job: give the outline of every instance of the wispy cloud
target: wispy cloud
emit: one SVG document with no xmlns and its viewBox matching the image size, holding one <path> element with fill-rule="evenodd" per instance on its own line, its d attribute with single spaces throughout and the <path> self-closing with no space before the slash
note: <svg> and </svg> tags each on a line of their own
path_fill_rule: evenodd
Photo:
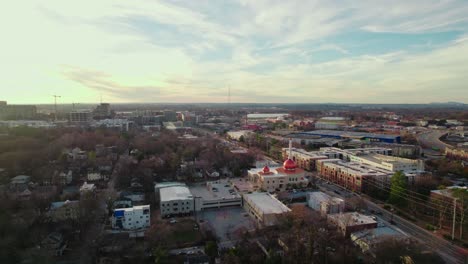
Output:
<svg viewBox="0 0 468 264">
<path fill-rule="evenodd" d="M 182 1 L 108 0 L 75 2 L 31 0 L 13 2 L 0 11 L 0 30 L 3 34 L 0 52 L 1 86 L 13 88 L 3 93 L 9 101 L 26 102 L 20 93 L 33 92 L 37 101 L 51 100 L 45 94 L 59 91 L 75 101 L 98 98 L 97 94 L 104 93 L 112 101 L 225 101 L 226 87 L 230 86 L 235 100 L 250 102 L 266 101 L 275 102 L 347 102 L 419 102 L 443 100 L 468 100 L 462 89 L 468 70 L 467 30 L 468 26 L 468 3 L 462 0 L 366 1 L 337 0 L 333 1 L 269 0 L 247 1 Z"/>
</svg>

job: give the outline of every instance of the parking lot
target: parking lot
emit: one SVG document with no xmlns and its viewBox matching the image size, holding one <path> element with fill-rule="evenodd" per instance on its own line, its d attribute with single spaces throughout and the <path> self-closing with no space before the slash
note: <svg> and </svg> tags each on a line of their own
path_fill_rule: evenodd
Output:
<svg viewBox="0 0 468 264">
<path fill-rule="evenodd" d="M 230 207 L 228 208 L 214 209 L 203 211 L 197 213 L 197 218 L 199 222 L 201 227 L 206 230 L 211 230 L 218 238 L 221 241 L 235 240 L 240 238 L 244 232 L 255 229 L 255 223 L 241 207 Z"/>
</svg>

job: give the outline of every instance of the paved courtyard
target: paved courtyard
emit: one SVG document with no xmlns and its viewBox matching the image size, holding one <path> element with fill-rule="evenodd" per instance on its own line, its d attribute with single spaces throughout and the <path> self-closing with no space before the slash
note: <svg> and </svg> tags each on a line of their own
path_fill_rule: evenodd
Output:
<svg viewBox="0 0 468 264">
<path fill-rule="evenodd" d="M 197 213 L 198 220 L 204 220 L 201 224 L 202 228 L 213 231 L 216 235 L 220 241 L 236 240 L 240 238 L 245 231 L 249 231 L 255 229 L 255 223 L 248 215 L 243 208 L 239 207 L 232 207 L 228 208 L 214 209 L 204 211 Z"/>
</svg>

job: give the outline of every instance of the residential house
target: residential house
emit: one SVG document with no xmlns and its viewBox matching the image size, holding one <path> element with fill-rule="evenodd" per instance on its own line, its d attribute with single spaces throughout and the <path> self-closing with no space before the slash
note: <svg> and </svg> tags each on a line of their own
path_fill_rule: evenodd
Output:
<svg viewBox="0 0 468 264">
<path fill-rule="evenodd" d="M 54 233 L 51 233 L 41 242 L 40 247 L 46 250 L 49 254 L 49 255 L 56 256 L 62 256 L 63 252 L 67 246 L 66 242 L 65 242 L 62 234 L 57 232 L 52 232 Z"/>
<path fill-rule="evenodd" d="M 77 220 L 79 216 L 79 201 L 77 200 L 72 201 L 66 200 L 67 201 L 63 201 L 55 202 L 51 203 L 50 207 L 47 213 L 47 214 L 53 222 L 58 222 L 70 220 Z"/>
</svg>

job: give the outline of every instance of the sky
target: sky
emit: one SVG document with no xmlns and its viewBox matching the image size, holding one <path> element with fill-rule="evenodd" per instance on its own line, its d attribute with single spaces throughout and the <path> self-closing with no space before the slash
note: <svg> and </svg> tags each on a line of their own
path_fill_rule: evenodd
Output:
<svg viewBox="0 0 468 264">
<path fill-rule="evenodd" d="M 127 0 L 87 0 L 75 1 L 53 0 L 15 0 L 3 5 L 0 11 L 0 99 L 12 104 L 31 103 L 53 103 L 53 95 L 60 95 L 59 103 L 86 103 L 103 101 L 113 103 L 137 102 L 178 103 L 228 102 L 229 89 L 231 102 L 265 103 L 421 103 L 454 101 L 468 103 L 468 0 L 389 0 L 328 0 L 324 1 L 296 0 L 189 0 L 185 1 Z"/>
</svg>

